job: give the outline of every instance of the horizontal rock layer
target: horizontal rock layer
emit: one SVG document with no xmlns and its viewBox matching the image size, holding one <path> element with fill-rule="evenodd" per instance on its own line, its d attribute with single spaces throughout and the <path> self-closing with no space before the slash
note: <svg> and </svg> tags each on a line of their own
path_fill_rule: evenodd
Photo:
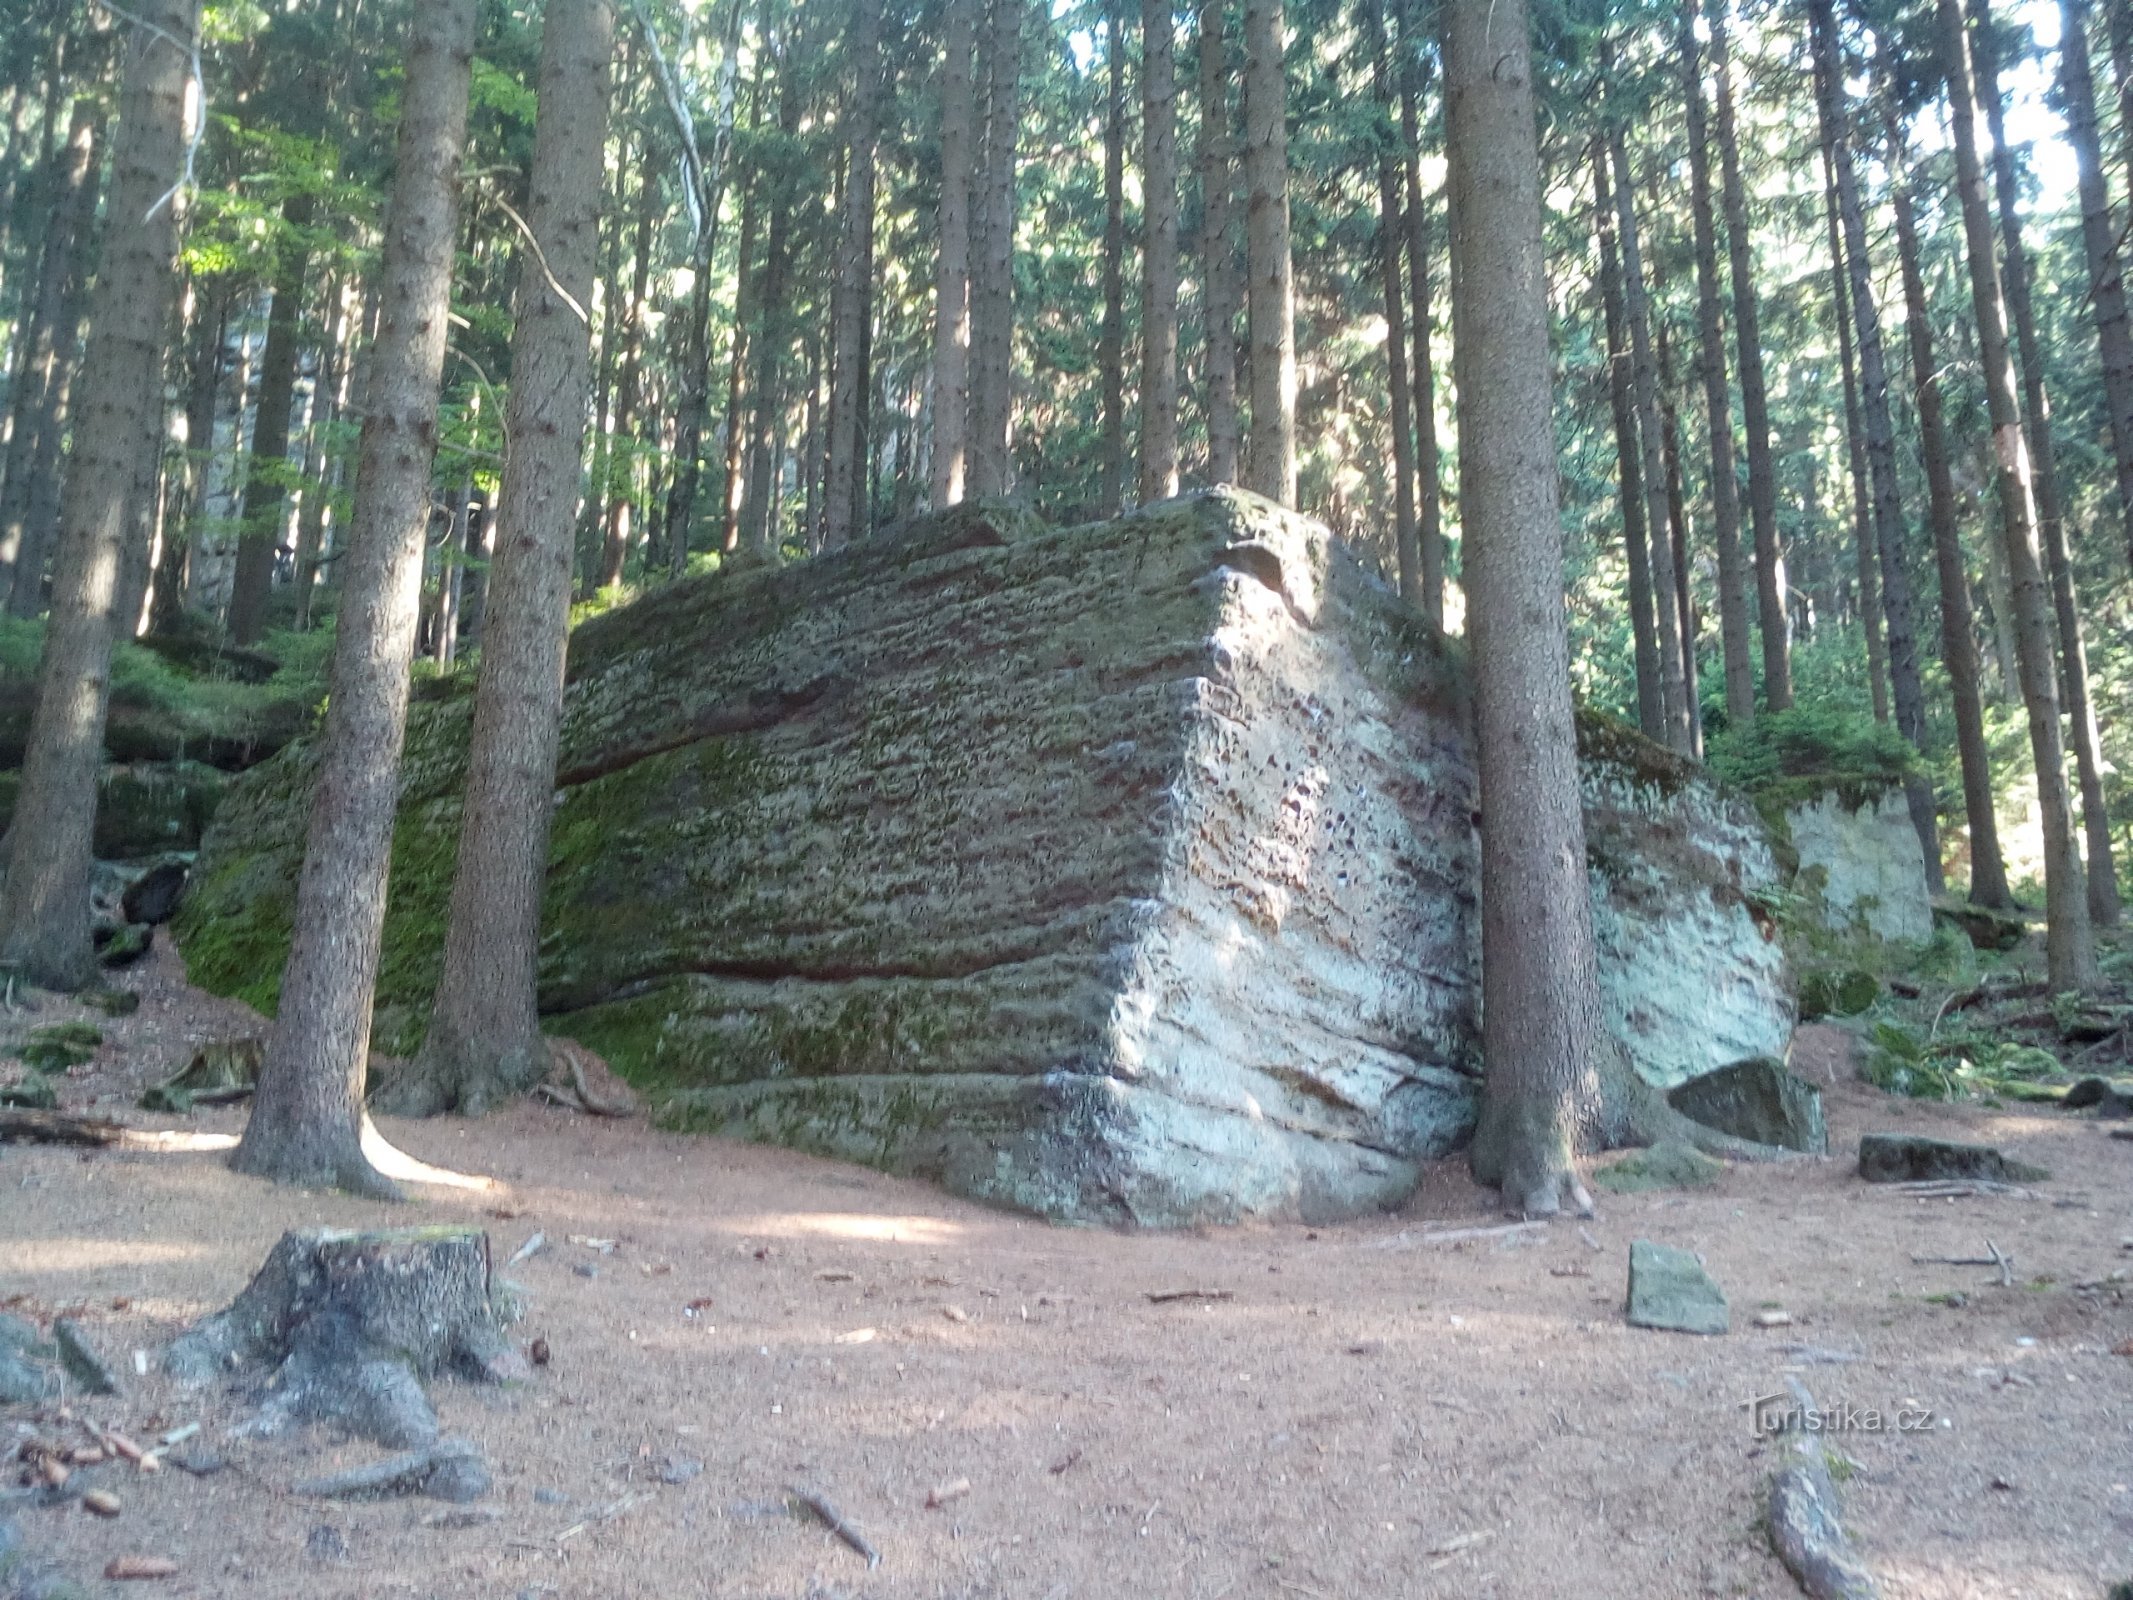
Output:
<svg viewBox="0 0 2133 1600">
<path fill-rule="evenodd" d="M 1010 512 L 972 506 L 817 561 L 681 583 L 582 627 L 574 637 L 544 924 L 540 998 L 548 1027 L 602 1053 L 679 1126 L 766 1139 L 935 1178 L 964 1193 L 1064 1219 L 1176 1224 L 1249 1215 L 1329 1218 L 1399 1201 L 1424 1159 L 1455 1148 L 1471 1124 L 1477 1045 L 1475 794 L 1465 696 L 1449 649 L 1308 521 L 1224 491 L 1092 527 L 1049 532 Z M 1783 960 L 1757 909 L 1775 870 L 1754 812 L 1616 724 L 1586 728 L 1592 874 L 1611 1024 L 1660 1084 L 1784 1047 L 1792 1016 Z M 302 743 L 238 782 L 217 814 L 178 933 L 198 980 L 273 1004 L 316 753 Z M 380 1049 L 411 1049 L 434 983 L 459 812 L 469 704 L 420 704 L 410 729 L 379 1010 Z"/>
</svg>

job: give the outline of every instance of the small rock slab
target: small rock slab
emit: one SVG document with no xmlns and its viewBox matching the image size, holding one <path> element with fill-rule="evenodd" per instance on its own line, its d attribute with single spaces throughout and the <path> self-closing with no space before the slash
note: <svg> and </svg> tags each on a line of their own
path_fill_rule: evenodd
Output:
<svg viewBox="0 0 2133 1600">
<path fill-rule="evenodd" d="M 1669 1104 L 1698 1123 L 1742 1139 L 1817 1155 L 1828 1153 L 1828 1138 L 1820 1091 L 1792 1073 L 1776 1057 L 1762 1056 L 1748 1059 L 1683 1084 L 1669 1093 Z"/>
<path fill-rule="evenodd" d="M 1730 1330 L 1729 1310 L 1724 1295 L 1691 1252 L 1640 1239 L 1631 1244 L 1627 1312 L 1627 1320 L 1633 1326 L 1706 1335 L 1724 1334 Z"/>
<path fill-rule="evenodd" d="M 1960 1143 L 1907 1134 L 1870 1133 L 1862 1136 L 1859 1148 L 1859 1176 L 1868 1183 L 1958 1180 L 2017 1183 L 2045 1181 L 2050 1175 L 2047 1169 L 2007 1157 L 1994 1147 Z"/>
</svg>

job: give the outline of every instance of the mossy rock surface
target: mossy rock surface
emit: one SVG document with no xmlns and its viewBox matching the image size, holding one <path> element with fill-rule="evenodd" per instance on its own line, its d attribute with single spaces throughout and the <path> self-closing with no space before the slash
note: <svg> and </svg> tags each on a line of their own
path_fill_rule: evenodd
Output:
<svg viewBox="0 0 2133 1600">
<path fill-rule="evenodd" d="M 1455 654 L 1312 522 L 1227 491 L 1062 531 L 1001 507 L 968 507 L 811 562 L 689 579 L 584 624 L 573 635 L 543 923 L 539 993 L 547 1027 L 605 1056 L 670 1124 L 776 1141 L 945 1181 L 959 1191 L 1064 1219 L 1172 1224 L 1246 1216 L 1338 1217 L 1400 1201 L 1425 1158 L 1455 1149 L 1470 1127 L 1478 1063 L 1475 787 L 1463 672 Z M 1784 1046 L 1791 983 L 1754 905 L 1776 873 L 1754 811 L 1627 732 L 1585 768 L 1596 904 L 1612 1025 L 1661 1083 Z M 271 1011 L 286 946 L 316 752 L 303 740 L 236 783 L 217 816 L 174 929 L 195 980 Z M 418 704 L 410 721 L 378 1000 L 378 1050 L 412 1052 L 435 984 L 459 825 L 469 701 Z"/>
<path fill-rule="evenodd" d="M 93 853 L 102 860 L 121 860 L 196 850 L 228 781 L 225 774 L 200 762 L 175 762 L 170 764 L 107 768 L 99 779 L 97 812 L 92 841 Z M 20 784 L 20 773 L 0 770 L 0 835 L 5 833 L 13 815 Z"/>
<path fill-rule="evenodd" d="M 1864 1013 L 1881 996 L 1881 982 L 1875 975 L 1862 969 L 1816 968 L 1801 974 L 1799 996 L 1799 1016 L 1802 1021 L 1815 1021 L 1829 1016 L 1848 1017 Z"/>
</svg>

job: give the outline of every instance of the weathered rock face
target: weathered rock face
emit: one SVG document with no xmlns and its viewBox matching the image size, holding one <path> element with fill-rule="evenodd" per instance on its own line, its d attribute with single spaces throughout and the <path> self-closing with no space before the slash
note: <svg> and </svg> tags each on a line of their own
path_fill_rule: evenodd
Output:
<svg viewBox="0 0 2133 1600">
<path fill-rule="evenodd" d="M 672 1124 L 780 1142 L 936 1178 L 961 1192 L 1065 1219 L 1173 1224 L 1248 1215 L 1330 1217 L 1392 1203 L 1470 1128 L 1477 1065 L 1474 783 L 1460 675 L 1445 646 L 1306 521 L 1227 492 L 1057 533 L 975 507 L 802 566 L 681 584 L 581 628 L 573 642 L 543 940 L 542 1003 L 549 1027 L 607 1056 Z M 1792 1020 L 1783 956 L 1754 909 L 1776 872 L 1754 813 L 1625 731 L 1595 723 L 1587 756 L 1594 886 L 1613 1021 L 1658 1083 L 1783 1048 Z M 313 754 L 302 744 L 239 782 L 218 814 L 177 931 L 197 979 L 270 1005 L 286 936 Z M 464 699 L 418 707 L 410 738 L 379 1002 L 380 1048 L 410 1049 L 433 983 L 456 832 L 468 709 Z"/>
<path fill-rule="evenodd" d="M 1796 885 L 1805 895 L 1816 918 L 1833 933 L 1861 932 L 1890 943 L 1923 941 L 1932 935 L 1933 911 L 1926 878 L 1923 849 L 1900 790 L 1891 789 L 1872 795 L 1850 796 L 1833 789 L 1811 803 L 1791 807 L 1784 815 L 1798 861 Z"/>
</svg>

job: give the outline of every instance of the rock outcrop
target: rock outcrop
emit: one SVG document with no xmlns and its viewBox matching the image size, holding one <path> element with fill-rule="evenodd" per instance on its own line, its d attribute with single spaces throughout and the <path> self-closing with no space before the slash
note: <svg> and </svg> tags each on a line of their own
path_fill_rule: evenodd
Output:
<svg viewBox="0 0 2133 1600">
<path fill-rule="evenodd" d="M 548 1026 L 608 1058 L 669 1124 L 764 1139 L 935 1178 L 966 1194 L 1068 1220 L 1175 1224 L 1249 1216 L 1332 1217 L 1398 1202 L 1424 1159 L 1455 1149 L 1470 1127 L 1477 1072 L 1476 804 L 1465 698 L 1455 655 L 1312 523 L 1226 491 L 1085 528 L 1050 531 L 1015 513 L 974 505 L 805 565 L 687 581 L 582 626 L 574 637 L 543 932 L 541 1002 Z M 1586 728 L 1592 874 L 1611 1024 L 1652 1080 L 1665 1086 L 1751 1055 L 1782 1052 L 1793 1017 L 1784 958 L 1759 907 L 1776 870 L 1755 812 L 1616 724 Z M 271 1007 L 286 939 L 315 752 L 302 742 L 233 786 L 209 835 L 177 933 L 197 980 Z M 409 1051 L 434 983 L 456 833 L 469 707 L 465 697 L 418 706 L 410 731 L 379 1004 L 379 1049 Z"/>
<path fill-rule="evenodd" d="M 1810 802 L 1790 807 L 1784 821 L 1799 863 L 1795 884 L 1819 924 L 1834 933 L 1860 933 L 1886 942 L 1919 942 L 1931 937 L 1934 921 L 1921 842 L 1911 821 L 1903 793 L 1894 787 L 1870 794 L 1851 794 L 1833 788 Z"/>
</svg>

